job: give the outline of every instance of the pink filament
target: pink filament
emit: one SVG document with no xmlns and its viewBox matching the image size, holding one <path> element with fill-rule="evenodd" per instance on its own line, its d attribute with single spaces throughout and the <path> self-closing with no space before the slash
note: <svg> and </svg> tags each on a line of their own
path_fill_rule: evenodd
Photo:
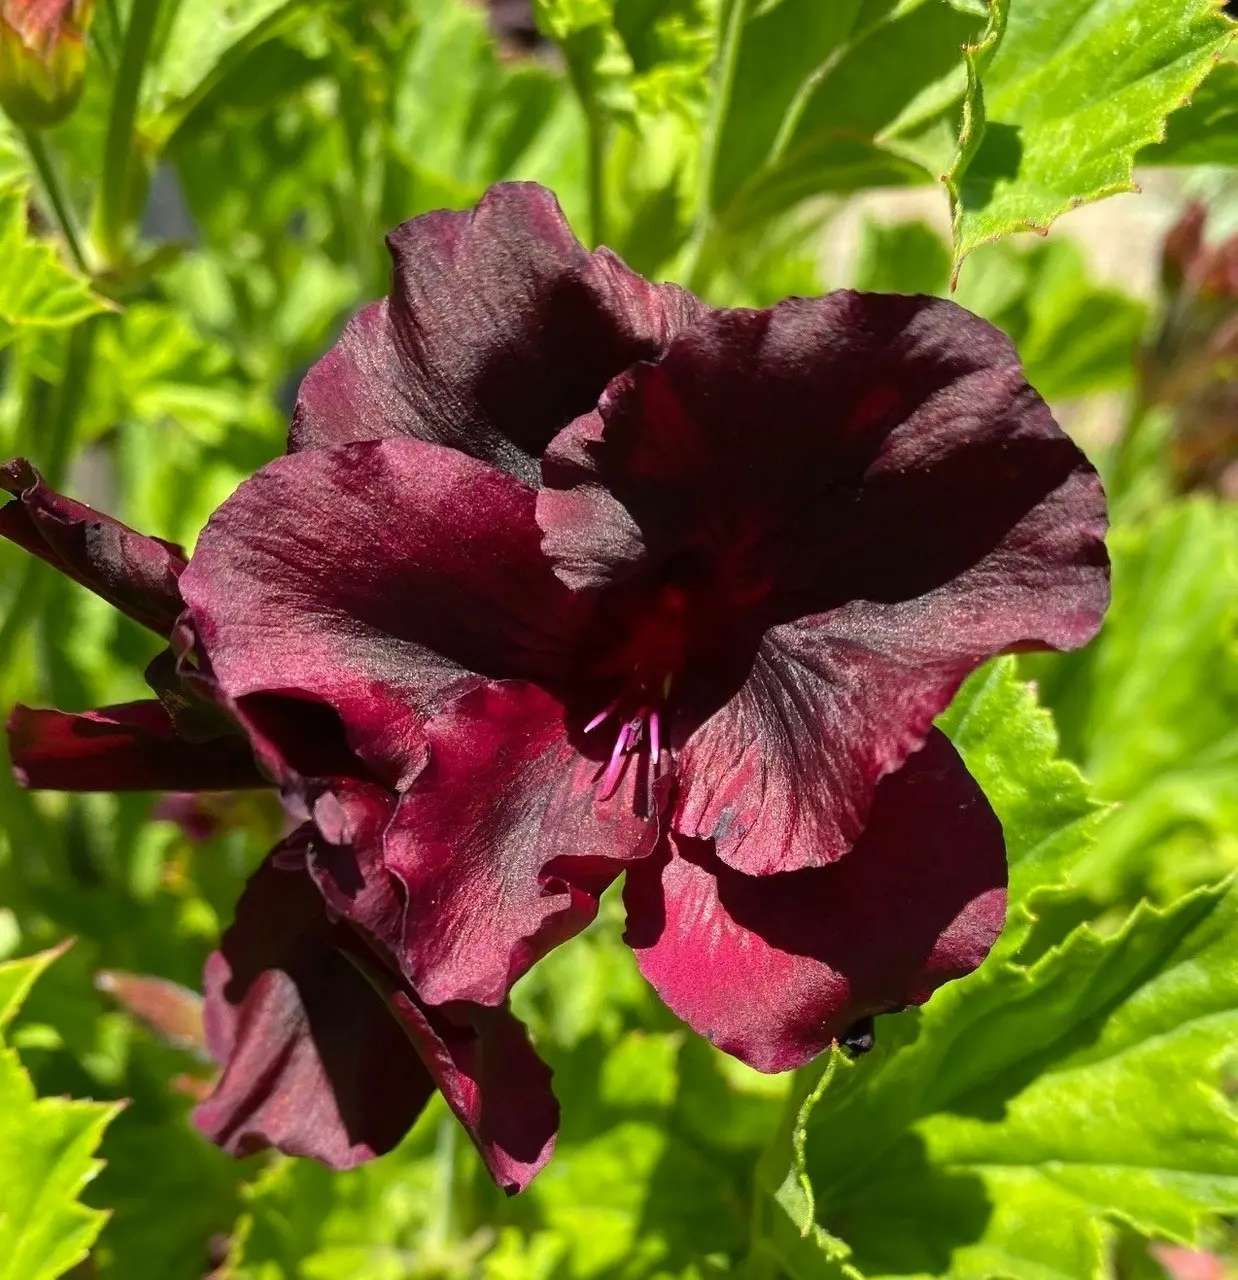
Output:
<svg viewBox="0 0 1238 1280">
<path fill-rule="evenodd" d="M 617 709 L 620 698 L 616 697 L 585 726 L 584 732 L 590 732 L 599 726 Z"/>
<path fill-rule="evenodd" d="M 639 721 L 624 723 L 619 732 L 601 784 L 599 799 L 604 801 L 610 798 L 616 790 L 623 771 L 626 750 L 633 735 L 633 724 L 639 725 Z"/>
<path fill-rule="evenodd" d="M 655 776 L 658 770 L 661 744 L 660 737 L 660 717 L 658 711 L 654 710 L 649 712 L 648 728 L 649 732 L 650 756 L 652 768 Z"/>
</svg>

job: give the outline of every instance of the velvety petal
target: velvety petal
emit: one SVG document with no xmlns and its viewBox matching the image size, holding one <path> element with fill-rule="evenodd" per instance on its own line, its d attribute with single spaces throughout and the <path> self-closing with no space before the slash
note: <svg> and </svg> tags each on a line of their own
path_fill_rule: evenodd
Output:
<svg viewBox="0 0 1238 1280">
<path fill-rule="evenodd" d="M 245 1155 L 270 1147 L 344 1170 L 391 1149 L 405 1134 L 433 1092 L 434 1083 L 403 1028 L 358 966 L 338 947 L 320 895 L 303 872 L 281 870 L 269 860 L 252 878 L 238 904 L 236 920 L 207 964 L 205 1020 L 208 1049 L 224 1069 L 213 1095 L 195 1109 L 195 1123 L 214 1141 L 232 1154 Z"/>
<path fill-rule="evenodd" d="M 473 1138 L 495 1181 L 510 1191 L 522 1189 L 550 1156 L 558 1123 L 558 1106 L 550 1087 L 550 1073 L 532 1049 L 523 1028 L 506 1007 L 490 1008 L 460 1004 L 431 1009 L 415 998 L 411 987 L 389 975 L 403 968 L 406 896 L 402 881 L 388 870 L 383 841 L 395 809 L 395 797 L 371 785 L 345 779 L 320 797 L 313 810 L 317 836 L 308 842 L 307 866 L 329 907 L 345 920 L 382 960 L 390 1002 L 422 1053 L 448 1103 Z"/>
<path fill-rule="evenodd" d="M 141 534 L 79 502 L 51 491 L 38 473 L 22 458 L 0 466 L 0 486 L 16 498 L 0 509 L 0 534 L 47 562 L 97 594 L 131 618 L 166 637 L 182 607 L 176 581 L 185 564 L 184 552 L 173 544 Z"/>
<path fill-rule="evenodd" d="M 404 786 L 424 765 L 426 745 L 420 721 L 482 676 L 554 675 L 562 670 L 564 650 L 574 641 L 582 606 L 555 578 L 541 553 L 532 491 L 509 475 L 458 452 L 410 439 L 313 450 L 277 460 L 246 482 L 212 517 L 180 582 L 199 639 L 223 694 L 234 701 L 258 692 L 285 693 L 325 703 L 339 713 L 352 748 L 391 785 Z"/>
<path fill-rule="evenodd" d="M 16 706 L 7 723 L 9 747 L 15 775 L 21 785 L 35 789 L 82 791 L 178 791 L 231 790 L 272 785 L 255 763 L 249 744 L 239 735 L 192 743 L 177 736 L 162 704 L 153 700 L 118 705 L 78 714 Z"/>
<path fill-rule="evenodd" d="M 627 871 L 628 936 L 642 971 L 673 1011 L 721 1048 L 764 1072 L 799 1067 L 865 1017 L 923 1001 L 942 983 L 970 972 L 982 961 L 1003 926 L 1006 863 L 1000 824 L 946 738 L 934 729 L 923 748 L 878 787 L 867 826 L 848 856 L 832 866 L 761 877 L 746 876 L 720 862 L 709 842 L 673 836 L 661 855 Z"/>
<path fill-rule="evenodd" d="M 194 1114 L 199 1126 L 226 1149 L 240 1155 L 269 1146 L 345 1169 L 390 1149 L 404 1135 L 436 1085 L 472 1136 L 495 1180 L 509 1192 L 522 1189 L 549 1157 L 559 1116 L 546 1066 L 536 1057 L 518 1021 L 505 1009 L 454 1008 L 429 1012 L 347 924 L 332 923 L 321 897 L 293 855 L 312 856 L 318 837 L 305 828 L 288 840 L 252 879 L 238 907 L 236 920 L 207 966 L 206 1030 L 211 1053 L 225 1067 L 216 1091 Z"/>
<path fill-rule="evenodd" d="M 606 249 L 590 254 L 577 242 L 551 193 L 535 185 L 511 183 L 493 186 L 471 212 L 433 211 L 400 226 L 387 238 L 395 265 L 390 297 L 366 308 L 350 322 L 336 346 L 311 370 L 302 384 L 290 434 L 290 451 L 405 435 L 458 448 L 536 484 L 538 456 L 557 431 L 574 417 L 593 408 L 608 381 L 634 361 L 657 357 L 676 332 L 708 309 L 676 286 L 647 283 Z"/>
<path fill-rule="evenodd" d="M 995 327 L 944 299 L 838 292 L 819 299 L 791 299 L 765 311 L 717 311 L 678 336 L 660 363 L 638 366 L 611 384 L 596 413 L 573 422 L 549 447 L 542 469 L 550 490 L 538 496 L 547 550 L 575 585 L 606 585 L 634 568 L 633 558 L 678 561 L 690 552 L 726 596 L 771 623 L 825 610 L 852 599 L 906 600 L 942 586 L 987 556 L 1005 550 L 1006 538 L 1030 516 L 1057 535 L 1029 567 L 1074 589 L 1067 619 L 1046 608 L 1036 620 L 1037 636 L 1047 643 L 1077 644 L 1080 611 L 1095 613 L 1105 600 L 1104 501 L 1094 472 L 1025 381 L 1012 343 Z M 628 545 L 629 555 L 616 567 L 615 545 Z M 591 539 L 603 548 L 593 564 L 588 555 Z M 1030 549 L 1006 567 L 1017 571 Z"/>
<path fill-rule="evenodd" d="M 687 610 L 703 616 L 709 644 L 690 651 L 677 683 L 680 714 L 669 733 L 681 751 L 679 832 L 717 840 L 720 858 L 752 874 L 821 865 L 844 854 L 862 827 L 875 785 L 917 747 L 966 674 L 994 653 L 1040 647 L 1073 648 L 1094 635 L 1108 599 L 1104 501 L 1098 478 L 1023 379 L 1012 344 L 993 327 L 944 300 L 842 293 L 817 300 L 791 300 L 764 312 L 718 312 L 679 336 L 658 366 L 640 366 L 612 384 L 598 411 L 567 428 L 548 451 L 538 513 L 562 577 L 577 587 L 664 581 L 686 573 Z"/>
<path fill-rule="evenodd" d="M 562 705 L 541 689 L 523 682 L 487 683 L 458 699 L 426 725 L 430 763 L 402 799 L 386 838 L 386 867 L 402 881 L 407 896 L 402 958 L 415 989 L 430 1004 L 462 999 L 496 1005 L 533 962 L 587 925 L 596 915 L 598 895 L 629 861 L 649 854 L 658 833 L 644 771 L 634 760 L 619 790 L 605 802 L 598 798 L 598 780 L 604 761 L 584 756 L 568 737 Z"/>
</svg>

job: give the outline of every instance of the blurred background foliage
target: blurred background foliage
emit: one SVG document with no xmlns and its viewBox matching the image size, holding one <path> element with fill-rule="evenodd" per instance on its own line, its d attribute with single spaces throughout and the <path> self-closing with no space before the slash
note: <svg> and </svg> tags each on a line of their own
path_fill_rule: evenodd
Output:
<svg viewBox="0 0 1238 1280">
<path fill-rule="evenodd" d="M 758 1077 L 691 1036 L 650 995 L 622 944 L 620 903 L 523 981 L 515 1001 L 554 1072 L 565 1118 L 556 1157 L 524 1197 L 502 1202 L 443 1106 L 433 1105 L 398 1152 L 348 1175 L 285 1159 L 229 1160 L 195 1135 L 186 1112 L 210 1079 L 191 1032 L 200 967 L 282 819 L 270 798 L 31 795 L 0 783 L 0 1278 L 23 1280 L 74 1274 L 132 1280 L 344 1280 L 936 1275 L 1142 1279 L 1196 1263 L 1226 1275 L 1231 1214 L 1238 1213 L 1238 1130 L 1227 1102 L 1238 1040 L 1238 939 L 1226 950 L 1224 878 L 1238 865 L 1238 267 L 1238 74 L 1227 22 L 1208 0 L 493 0 L 98 0 L 76 109 L 46 131 L 0 118 L 0 443 L 74 495 L 187 548 L 216 504 L 281 449 L 297 383 L 359 304 L 387 290 L 386 230 L 426 209 L 469 206 L 496 179 L 533 179 L 553 188 L 583 240 L 608 244 L 646 275 L 683 280 L 719 305 L 757 305 L 837 286 L 950 295 L 1007 330 L 1038 387 L 1102 469 L 1113 501 L 1114 606 L 1099 640 L 1080 654 L 1008 660 L 976 678 L 945 721 L 1008 827 L 1016 890 L 1010 931 L 992 961 L 918 1012 L 881 1020 L 877 1053 L 853 1065 L 838 1052 L 796 1077 Z M 77 709 L 141 696 L 152 638 L 49 569 L 0 544 L 0 700 Z M 1092 221 L 1092 238 L 1010 236 L 1130 184 L 1135 163 L 1170 220 L 1193 199 L 1208 207 L 1204 244 L 1166 251 L 1159 284 L 1132 292 L 1096 275 L 1097 243 L 1128 224 Z M 1113 1078 L 1098 1076 L 1087 1046 L 1124 1034 L 1140 1049 Z M 922 188 L 917 197 L 873 201 L 871 189 Z M 1079 1116 L 1110 1114 L 1095 1143 Z M 64 955 L 30 958 L 72 937 Z"/>
</svg>

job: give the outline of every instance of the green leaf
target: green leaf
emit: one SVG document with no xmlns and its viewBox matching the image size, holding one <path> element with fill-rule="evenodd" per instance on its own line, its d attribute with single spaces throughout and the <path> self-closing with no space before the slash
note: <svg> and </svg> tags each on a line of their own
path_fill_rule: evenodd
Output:
<svg viewBox="0 0 1238 1280">
<path fill-rule="evenodd" d="M 1059 756 L 1057 735 L 1052 716 L 1037 703 L 1031 688 L 1017 678 L 1016 660 L 1004 657 L 980 670 L 968 680 L 938 724 L 949 735 L 1000 818 L 1006 837 L 1012 903 L 1023 904 L 1034 888 L 1063 882 L 1094 839 L 1105 810 L 1092 796 L 1077 766 Z"/>
<path fill-rule="evenodd" d="M 938 233 L 926 223 L 917 220 L 884 225 L 868 219 L 865 223 L 855 270 L 854 288 L 871 291 L 944 295 L 949 288 L 950 258 L 948 248 Z"/>
<path fill-rule="evenodd" d="M 815 0 L 732 0 L 721 6 L 720 48 L 715 79 L 715 103 L 706 136 L 702 217 L 706 223 L 728 233 L 760 223 L 809 196 L 876 186 L 935 181 L 953 150 L 952 120 L 965 86 L 960 48 L 979 26 L 973 6 L 939 0 L 841 0 L 824 6 Z"/>
<path fill-rule="evenodd" d="M 1117 192 L 1133 190 L 1132 169 L 1138 150 L 1165 137 L 1165 117 L 1188 100 L 1210 69 L 1230 27 L 1211 0 L 993 0 L 985 39 L 967 51 L 968 95 L 958 150 L 947 177 L 953 205 L 955 271 L 974 248 L 1020 230 L 1045 229 L 1066 210 Z"/>
<path fill-rule="evenodd" d="M 39 1098 L 16 1053 L 0 1040 L 0 1279 L 5 1280 L 53 1280 L 84 1259 L 108 1215 L 80 1204 L 77 1196 L 102 1166 L 93 1156 L 107 1126 L 120 1109 L 118 1104 L 104 1104 L 60 1098 Z M 62 952 L 64 948 L 0 965 L 0 1031 L 11 1022 L 37 978 Z"/>
<path fill-rule="evenodd" d="M 1211 72 L 1195 92 L 1188 104 L 1175 112 L 1168 119 L 1164 141 L 1146 147 L 1138 154 L 1138 163 L 1144 165 L 1238 165 L 1238 64 L 1231 55 Z"/>
<path fill-rule="evenodd" d="M 262 420 L 260 407 L 239 377 L 231 353 L 220 344 L 205 341 L 179 310 L 143 302 L 133 304 L 114 322 L 100 328 L 96 350 L 96 371 L 81 411 L 78 435 L 87 439 L 133 418 L 163 426 L 170 430 L 185 429 L 207 444 L 221 443 L 230 429 L 240 429 Z"/>
<path fill-rule="evenodd" d="M 1224 1092 L 1238 1017 L 1238 893 L 1223 888 L 1200 891 L 1163 912 L 1141 907 L 1119 932 L 1105 938 L 1084 927 L 1029 967 L 1000 959 L 939 993 L 921 1012 L 899 1015 L 880 1028 L 878 1050 L 854 1064 L 837 1052 L 824 1064 L 823 1086 L 808 1097 L 802 1116 L 804 1154 L 798 1170 L 814 1190 L 815 1226 L 846 1241 L 857 1274 L 1090 1280 L 1107 1272 L 1119 1221 L 1149 1236 L 1193 1244 L 1212 1215 L 1238 1209 L 1238 1118 Z"/>
<path fill-rule="evenodd" d="M 1089 277 L 1084 253 L 1070 240 L 1056 239 L 1026 247 L 1006 243 L 983 246 L 967 261 L 959 277 L 955 300 L 1003 329 L 1016 344 L 1030 381 L 1050 402 L 1122 386 L 1132 381 L 1134 350 L 1146 323 L 1146 307 L 1117 290 L 1096 285 Z M 950 261 L 948 248 L 936 231 L 922 221 L 885 225 L 867 224 L 860 244 L 855 281 L 856 288 L 946 295 L 949 289 Z"/>
<path fill-rule="evenodd" d="M 7 346 L 23 331 L 68 328 L 109 308 L 107 304 L 92 292 L 87 280 L 64 265 L 54 246 L 31 235 L 28 224 L 24 191 L 19 190 L 0 195 L 0 348 Z"/>
<path fill-rule="evenodd" d="M 296 18 L 296 11 L 304 7 L 306 0 L 233 0 L 223 5 L 207 0 L 182 0 L 172 7 L 173 19 L 144 86 L 144 133 L 161 146 L 211 88 L 254 49 Z"/>
<path fill-rule="evenodd" d="M 1238 866 L 1238 514 L 1227 504 L 1198 498 L 1179 502 L 1157 513 L 1146 525 L 1116 528 L 1110 539 L 1114 565 L 1114 600 L 1099 638 L 1082 653 L 1025 660 L 1058 714 L 1068 751 L 1083 764 L 1101 796 L 1122 803 L 1103 842 L 1077 871 L 1097 901 L 1127 900 L 1143 891 L 1165 897 Z"/>
<path fill-rule="evenodd" d="M 32 182 L 32 174 L 29 159 L 18 144 L 7 122 L 0 117 L 0 196 L 28 189 Z"/>
</svg>

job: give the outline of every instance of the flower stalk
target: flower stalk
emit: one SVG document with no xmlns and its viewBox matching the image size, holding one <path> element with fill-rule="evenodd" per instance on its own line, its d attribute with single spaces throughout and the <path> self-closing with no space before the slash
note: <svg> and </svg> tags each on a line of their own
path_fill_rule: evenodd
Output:
<svg viewBox="0 0 1238 1280">
<path fill-rule="evenodd" d="M 23 131 L 23 137 L 44 194 L 75 265 L 84 275 L 90 275 L 90 270 L 77 217 L 63 187 L 55 160 L 38 130 L 28 129 Z"/>
<path fill-rule="evenodd" d="M 110 265 L 115 266 L 123 260 L 135 204 L 137 132 L 137 119 L 143 81 L 163 0 L 134 0 L 125 34 L 108 121 L 97 220 L 100 245 Z"/>
</svg>

